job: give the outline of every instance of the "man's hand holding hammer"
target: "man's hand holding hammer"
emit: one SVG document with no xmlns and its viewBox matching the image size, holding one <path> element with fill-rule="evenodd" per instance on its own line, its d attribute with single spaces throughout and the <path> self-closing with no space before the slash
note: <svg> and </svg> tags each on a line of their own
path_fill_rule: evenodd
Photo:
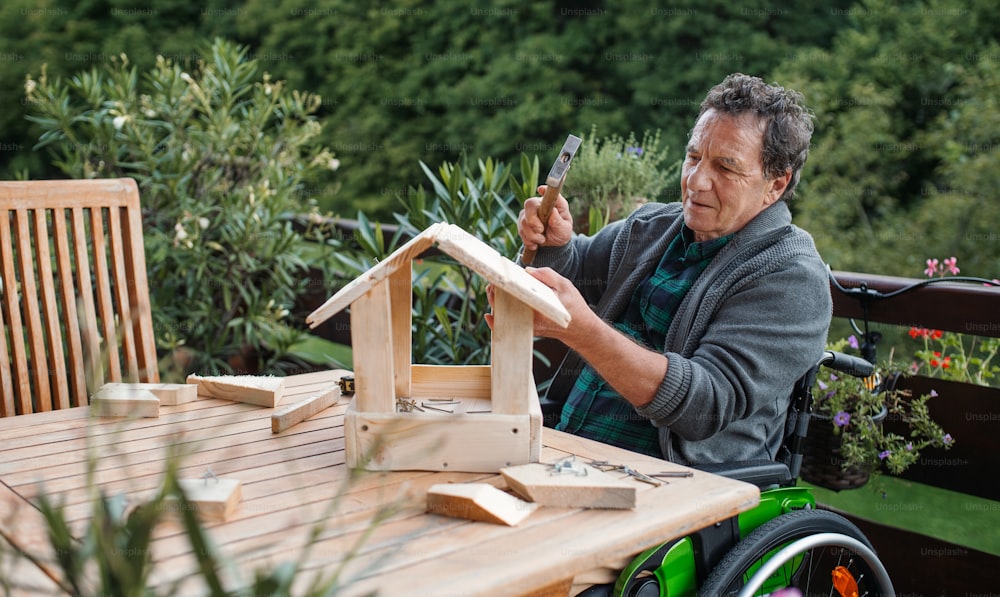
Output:
<svg viewBox="0 0 1000 597">
<path fill-rule="evenodd" d="M 573 222 L 567 200 L 559 193 L 548 215 L 548 219 L 544 223 L 540 216 L 539 210 L 542 204 L 542 198 L 548 187 L 542 184 L 537 189 L 539 197 L 530 198 L 526 200 L 518 218 L 518 232 L 526 248 L 531 251 L 536 251 L 541 247 L 557 247 L 566 245 L 571 239 L 573 227 Z"/>
</svg>

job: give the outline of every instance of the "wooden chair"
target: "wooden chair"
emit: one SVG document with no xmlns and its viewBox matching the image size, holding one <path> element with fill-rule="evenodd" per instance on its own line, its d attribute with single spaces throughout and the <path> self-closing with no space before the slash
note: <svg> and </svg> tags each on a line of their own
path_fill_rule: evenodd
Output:
<svg viewBox="0 0 1000 597">
<path fill-rule="evenodd" d="M 138 189 L 134 179 L 118 179 L 0 182 L 0 417 L 86 405 L 90 394 L 105 381 L 159 382 L 147 280 Z"/>
</svg>

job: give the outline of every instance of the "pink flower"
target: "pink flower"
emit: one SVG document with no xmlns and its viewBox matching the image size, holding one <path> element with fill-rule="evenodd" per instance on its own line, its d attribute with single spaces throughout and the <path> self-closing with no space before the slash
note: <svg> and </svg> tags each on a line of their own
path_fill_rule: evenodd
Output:
<svg viewBox="0 0 1000 597">
<path fill-rule="evenodd" d="M 939 262 L 937 259 L 927 259 L 926 263 L 927 267 L 924 272 L 927 276 L 932 277 L 937 273 Z"/>
<path fill-rule="evenodd" d="M 859 349 L 859 344 L 858 340 L 854 335 L 850 335 L 847 340 L 850 347 L 854 349 Z"/>
<path fill-rule="evenodd" d="M 956 275 L 961 271 L 957 266 L 957 258 L 953 256 L 944 260 L 944 265 L 952 275 Z"/>
</svg>

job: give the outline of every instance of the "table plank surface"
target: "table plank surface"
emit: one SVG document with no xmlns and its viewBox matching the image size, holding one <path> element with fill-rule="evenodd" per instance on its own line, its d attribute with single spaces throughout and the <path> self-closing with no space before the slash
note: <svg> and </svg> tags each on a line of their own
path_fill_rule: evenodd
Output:
<svg viewBox="0 0 1000 597">
<path fill-rule="evenodd" d="M 351 474 L 345 464 L 343 426 L 346 397 L 336 405 L 276 435 L 271 432 L 270 417 L 274 409 L 210 398 L 160 409 L 160 418 L 131 420 L 92 417 L 84 407 L 0 419 L 0 531 L 7 542 L 38 556 L 38 562 L 0 561 L 42 594 L 54 587 L 48 575 L 57 573 L 45 544 L 41 517 L 34 505 L 42 493 L 55 494 L 66 504 L 66 516 L 77 534 L 84 534 L 90 513 L 88 497 L 94 483 L 107 495 L 124 495 L 131 506 L 144 502 L 158 489 L 170 450 L 182 452 L 181 477 L 201 477 L 205 472 L 242 481 L 243 498 L 234 516 L 224 523 L 206 523 L 213 541 L 232 565 L 225 574 L 232 587 L 250 581 L 254 571 L 290 561 L 302 561 L 299 590 L 339 569 L 350 584 L 341 594 L 472 595 L 529 594 L 596 569 L 622 566 L 630 557 L 658 543 L 684 535 L 754 506 L 760 497 L 757 487 L 701 472 L 655 487 L 620 474 L 638 487 L 638 505 L 634 511 L 541 507 L 515 528 L 426 514 L 426 492 L 432 484 L 452 482 L 488 482 L 505 489 L 500 474 L 409 471 Z M 152 556 L 155 563 L 151 584 L 158 586 L 177 584 L 181 594 L 205 594 L 188 539 L 178 522 L 167 519 L 156 532 Z M 545 428 L 541 462 L 553 462 L 570 455 L 627 465 L 646 474 L 684 467 Z M 313 374 L 300 377 L 278 409 L 312 394 L 326 381 Z M 87 458 L 96 458 L 91 478 L 87 474 Z"/>
</svg>

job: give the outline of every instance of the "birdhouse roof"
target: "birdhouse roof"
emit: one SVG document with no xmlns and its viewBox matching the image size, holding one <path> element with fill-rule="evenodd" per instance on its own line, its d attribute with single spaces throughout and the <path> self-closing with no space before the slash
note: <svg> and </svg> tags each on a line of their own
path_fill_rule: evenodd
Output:
<svg viewBox="0 0 1000 597">
<path fill-rule="evenodd" d="M 435 223 L 400 247 L 389 256 L 350 282 L 307 317 L 306 322 L 314 328 L 345 308 L 379 284 L 401 267 L 409 267 L 413 259 L 435 244 L 444 252 L 482 276 L 496 287 L 502 289 L 559 325 L 566 328 L 570 320 L 570 315 L 553 291 L 487 244 L 455 225 L 444 223 Z"/>
</svg>

